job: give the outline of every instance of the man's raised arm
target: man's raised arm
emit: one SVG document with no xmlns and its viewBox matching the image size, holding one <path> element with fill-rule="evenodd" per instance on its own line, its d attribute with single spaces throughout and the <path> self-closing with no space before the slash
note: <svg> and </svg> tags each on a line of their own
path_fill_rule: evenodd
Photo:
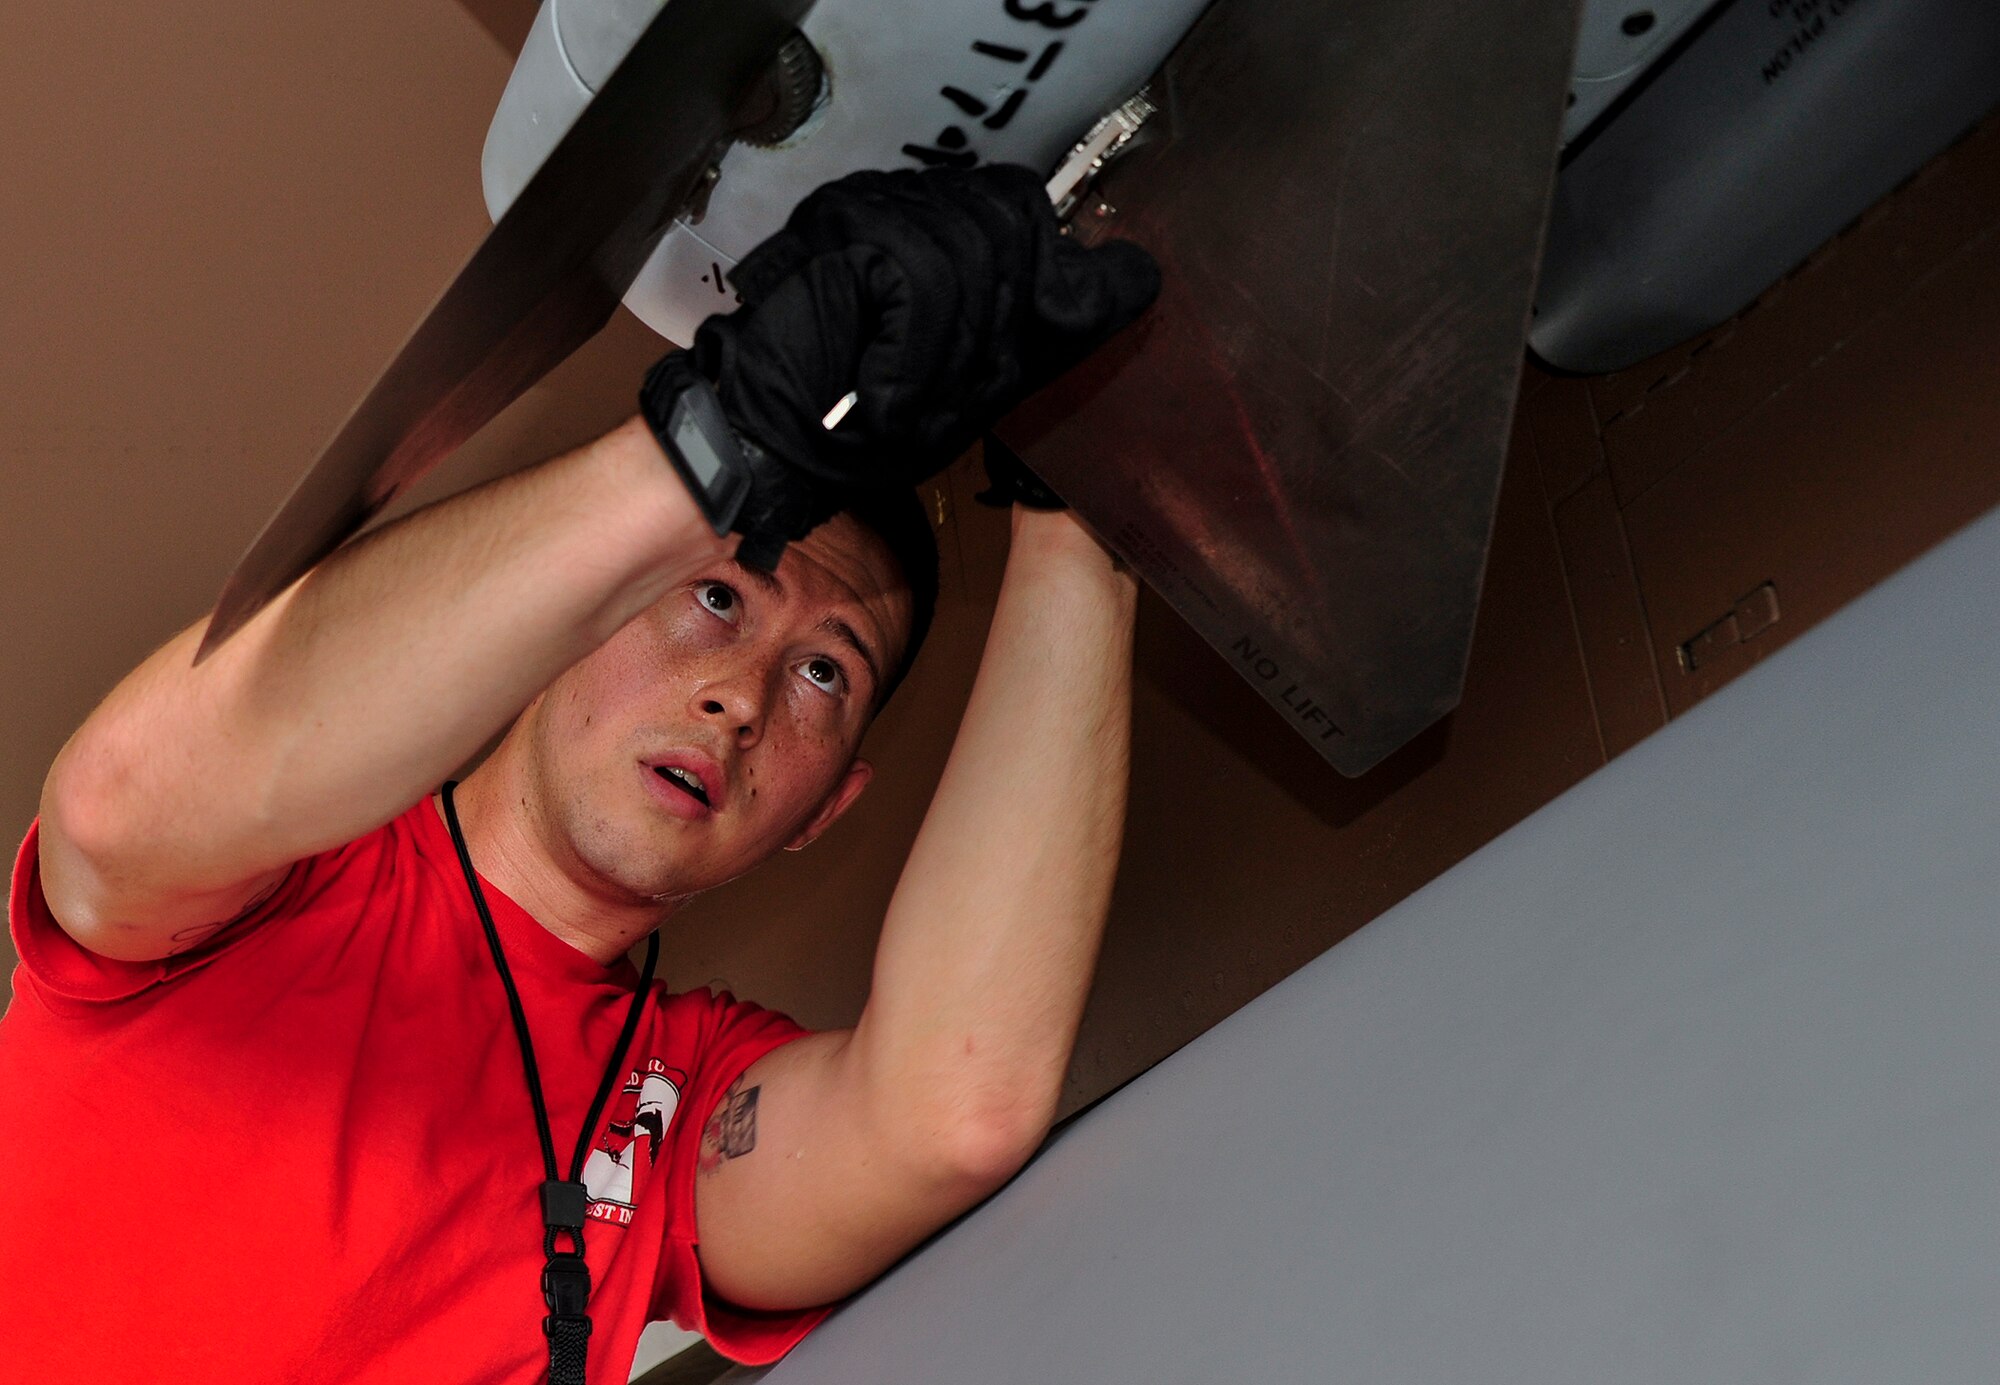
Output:
<svg viewBox="0 0 2000 1385">
<path fill-rule="evenodd" d="M 168 954 L 175 934 L 230 919 L 300 858 L 342 844 L 396 816 L 464 762 L 551 680 L 670 588 L 725 552 L 643 423 L 636 418 L 584 448 L 425 509 L 338 552 L 278 598 L 198 668 L 191 665 L 200 627 L 181 632 L 122 682 L 65 745 L 43 785 L 40 848 L 44 887 L 53 914 L 76 939 L 102 955 L 139 961 Z"/>
<path fill-rule="evenodd" d="M 301 857 L 342 844 L 388 820 L 441 781 L 561 672 L 655 600 L 723 553 L 703 515 L 731 525 L 763 563 L 864 493 L 917 482 L 943 468 L 1009 407 L 1137 316 L 1158 292 L 1157 270 L 1139 248 L 1117 242 L 1087 251 L 1060 234 L 1039 178 L 1024 167 L 974 169 L 858 173 L 814 192 L 733 272 L 743 306 L 703 323 L 690 350 L 670 354 L 648 379 L 639 419 L 574 454 L 436 506 L 336 554 L 273 603 L 200 668 L 189 667 L 196 633 L 185 631 L 121 684 L 62 751 L 43 789 L 41 863 L 51 909 L 78 941 L 109 957 L 165 956 L 178 936 L 234 917 Z M 711 455 L 699 466 L 685 456 L 680 411 L 718 415 L 727 439 L 701 432 Z M 678 477 L 654 438 L 668 437 Z"/>
<path fill-rule="evenodd" d="M 1006 575 L 968 711 L 886 917 L 868 1002 L 856 1030 L 802 1038 L 757 1061 L 712 1120 L 696 1192 L 703 1270 L 722 1295 L 754 1308 L 798 1307 L 838 1298 L 874 1278 L 922 1238 L 1009 1178 L 1043 1141 L 1056 1109 L 1106 918 L 1123 826 L 1127 788 L 1135 583 L 1070 515 L 1017 510 Z"/>
</svg>

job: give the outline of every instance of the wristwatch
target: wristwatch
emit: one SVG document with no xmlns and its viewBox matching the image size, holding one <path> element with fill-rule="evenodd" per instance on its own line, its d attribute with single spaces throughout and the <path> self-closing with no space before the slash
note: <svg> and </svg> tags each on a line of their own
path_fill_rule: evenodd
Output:
<svg viewBox="0 0 2000 1385">
<path fill-rule="evenodd" d="M 662 358 L 647 374 L 639 396 L 640 408 L 653 434 L 718 537 L 732 531 L 751 492 L 754 468 L 762 453 L 731 426 L 712 383 L 694 366 L 689 352 L 675 351 Z M 735 555 L 740 564 L 765 571 L 774 570 L 785 544 L 783 538 L 747 534 Z"/>
</svg>

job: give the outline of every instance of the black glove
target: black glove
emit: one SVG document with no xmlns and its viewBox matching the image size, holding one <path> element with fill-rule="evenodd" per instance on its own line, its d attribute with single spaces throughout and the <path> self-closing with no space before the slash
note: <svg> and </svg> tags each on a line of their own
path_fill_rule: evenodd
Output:
<svg viewBox="0 0 2000 1385">
<path fill-rule="evenodd" d="M 662 362 L 662 369 L 693 370 L 712 381 L 730 424 L 751 447 L 751 492 L 733 527 L 764 547 L 799 537 L 868 489 L 913 485 L 942 469 L 1023 398 L 1073 365 L 1145 310 L 1158 293 L 1159 273 L 1150 255 L 1126 241 L 1087 250 L 1061 234 L 1040 179 L 1023 166 L 991 165 L 972 169 L 855 173 L 819 189 L 800 202 L 783 228 L 746 257 L 730 276 L 743 301 L 736 313 L 705 320 L 685 361 Z M 821 421 L 850 390 L 858 400 L 833 429 Z"/>
</svg>

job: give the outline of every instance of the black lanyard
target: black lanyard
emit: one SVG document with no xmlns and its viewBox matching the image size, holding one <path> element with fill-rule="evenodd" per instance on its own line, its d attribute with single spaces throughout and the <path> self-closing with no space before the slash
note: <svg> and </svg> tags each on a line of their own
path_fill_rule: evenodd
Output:
<svg viewBox="0 0 2000 1385">
<path fill-rule="evenodd" d="M 458 821 L 453 798 L 455 780 L 443 784 L 442 801 L 450 833 L 508 1001 L 537 1128 L 545 1176 L 539 1188 L 544 1229 L 542 1291 L 549 1312 L 542 1322 L 549 1352 L 549 1385 L 584 1385 L 590 1322 L 587 1309 L 591 1285 L 583 1237 L 589 1195 L 581 1176 L 596 1127 L 619 1076 L 656 969 L 659 947 L 657 931 L 649 937 L 643 974 L 631 1002 L 616 1045 L 578 1136 L 567 1181 L 560 1178 L 539 1072 L 522 1004 Z M 570 1249 L 558 1250 L 558 1237 L 567 1234 Z"/>
</svg>

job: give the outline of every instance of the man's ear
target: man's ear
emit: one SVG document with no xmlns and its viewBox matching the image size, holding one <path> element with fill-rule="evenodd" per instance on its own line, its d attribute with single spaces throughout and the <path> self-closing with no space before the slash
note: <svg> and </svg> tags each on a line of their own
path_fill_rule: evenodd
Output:
<svg viewBox="0 0 2000 1385">
<path fill-rule="evenodd" d="M 842 779 L 813 816 L 784 849 L 796 851 L 806 847 L 843 815 L 861 795 L 873 777 L 873 764 L 857 757 L 850 765 Z"/>
</svg>

